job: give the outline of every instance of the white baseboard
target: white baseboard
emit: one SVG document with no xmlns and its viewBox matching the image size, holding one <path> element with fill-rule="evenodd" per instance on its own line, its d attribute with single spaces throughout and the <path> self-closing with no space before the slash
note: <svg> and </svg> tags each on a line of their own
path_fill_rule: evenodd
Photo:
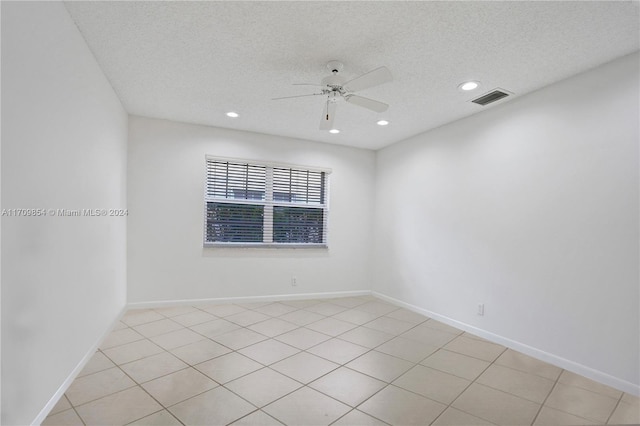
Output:
<svg viewBox="0 0 640 426">
<path fill-rule="evenodd" d="M 287 300 L 322 299 L 326 299 L 344 297 L 350 297 L 368 295 L 372 294 L 370 290 L 358 290 L 354 291 L 329 292 L 317 293 L 286 294 L 262 296 L 233 297 L 194 299 L 187 299 L 141 302 L 134 302 L 127 305 L 127 309 L 143 309 L 187 305 L 217 304 L 234 303 L 246 303 L 263 302 Z"/>
<path fill-rule="evenodd" d="M 615 377 L 603 372 L 527 345 L 484 330 L 439 314 L 399 300 L 374 291 L 371 291 L 372 295 L 388 302 L 434 319 L 459 329 L 483 338 L 487 340 L 507 347 L 540 360 L 583 376 L 598 382 L 633 395 L 640 396 L 640 386 L 619 378 Z"/>
<path fill-rule="evenodd" d="M 126 306 L 109 326 L 105 332 L 101 335 L 87 352 L 65 380 L 30 425 L 40 425 L 58 402 L 75 379 L 80 373 L 93 356 L 99 347 L 107 336 L 126 312 Z"/>
</svg>

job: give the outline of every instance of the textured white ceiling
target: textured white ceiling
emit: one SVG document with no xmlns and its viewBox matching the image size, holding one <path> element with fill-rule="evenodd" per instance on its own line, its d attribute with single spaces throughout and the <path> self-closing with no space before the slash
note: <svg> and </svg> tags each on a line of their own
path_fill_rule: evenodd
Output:
<svg viewBox="0 0 640 426">
<path fill-rule="evenodd" d="M 489 108 L 472 104 L 468 101 L 496 87 L 521 95 L 639 49 L 639 2 L 304 2 L 73 2 L 65 5 L 129 113 L 140 115 L 375 149 Z M 337 136 L 318 129 L 324 101 L 322 96 L 273 101 L 273 97 L 313 93 L 313 87 L 294 86 L 290 83 L 317 83 L 328 74 L 325 63 L 333 58 L 344 62 L 343 75 L 348 79 L 383 65 L 392 70 L 393 82 L 363 91 L 358 94 L 391 104 L 387 113 L 377 113 L 344 103 L 339 104 L 334 125 L 342 131 Z M 465 80 L 480 80 L 483 86 L 471 93 L 462 93 L 456 86 Z M 239 112 L 241 118 L 229 119 L 224 113 L 231 110 Z M 383 117 L 392 123 L 384 128 L 374 123 Z"/>
</svg>

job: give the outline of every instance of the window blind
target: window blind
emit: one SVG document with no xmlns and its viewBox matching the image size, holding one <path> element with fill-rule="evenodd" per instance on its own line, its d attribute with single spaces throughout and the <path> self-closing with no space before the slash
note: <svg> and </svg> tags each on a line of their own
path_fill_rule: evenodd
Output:
<svg viewBox="0 0 640 426">
<path fill-rule="evenodd" d="M 324 204 L 324 192 L 325 188 L 324 181 L 324 173 L 315 171 L 277 168 L 273 168 L 273 188 L 275 201 L 285 201 L 297 203 L 314 204 L 320 205 Z"/>
<path fill-rule="evenodd" d="M 328 210 L 327 196 L 328 188 L 328 171 L 302 168 L 298 166 L 272 165 L 207 157 L 206 166 L 205 221 L 205 245 L 313 246 L 326 246 Z"/>
<path fill-rule="evenodd" d="M 252 199 L 263 200 L 265 197 L 266 185 L 266 167 L 256 165 L 226 162 L 216 161 L 207 161 L 207 195 L 212 198 L 235 199 Z"/>
</svg>

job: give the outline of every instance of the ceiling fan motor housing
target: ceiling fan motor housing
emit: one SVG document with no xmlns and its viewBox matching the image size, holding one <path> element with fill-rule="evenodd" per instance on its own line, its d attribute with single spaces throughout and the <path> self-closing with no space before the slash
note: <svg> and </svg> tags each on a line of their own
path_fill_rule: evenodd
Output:
<svg viewBox="0 0 640 426">
<path fill-rule="evenodd" d="M 336 88 L 343 85 L 345 81 L 344 78 L 336 74 L 334 74 L 323 78 L 323 79 L 321 83 L 324 85 L 329 86 L 333 88 Z"/>
<path fill-rule="evenodd" d="M 341 62 L 334 60 L 327 62 L 327 68 L 334 74 L 342 71 L 344 66 Z"/>
</svg>

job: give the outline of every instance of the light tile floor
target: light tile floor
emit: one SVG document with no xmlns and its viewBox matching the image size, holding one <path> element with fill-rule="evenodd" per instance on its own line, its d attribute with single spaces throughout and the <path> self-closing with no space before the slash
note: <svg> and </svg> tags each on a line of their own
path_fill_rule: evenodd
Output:
<svg viewBox="0 0 640 426">
<path fill-rule="evenodd" d="M 128 311 L 46 419 L 44 425 L 293 425 L 571 425 L 640 423 L 640 399 L 545 363 L 428 318 L 368 296 L 321 300 L 310 300 L 202 306 L 186 306 Z"/>
</svg>

